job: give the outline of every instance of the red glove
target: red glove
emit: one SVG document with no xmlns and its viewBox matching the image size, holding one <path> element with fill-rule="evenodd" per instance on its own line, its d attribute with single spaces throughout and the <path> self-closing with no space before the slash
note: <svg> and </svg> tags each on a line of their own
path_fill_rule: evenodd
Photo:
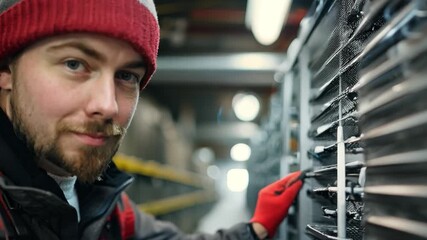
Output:
<svg viewBox="0 0 427 240">
<path fill-rule="evenodd" d="M 296 171 L 277 181 L 263 188 L 259 193 L 254 215 L 250 221 L 259 223 L 267 229 L 269 238 L 274 236 L 279 225 L 288 214 L 288 210 L 292 204 L 303 184 L 300 178 L 301 174 L 301 171 Z"/>
</svg>

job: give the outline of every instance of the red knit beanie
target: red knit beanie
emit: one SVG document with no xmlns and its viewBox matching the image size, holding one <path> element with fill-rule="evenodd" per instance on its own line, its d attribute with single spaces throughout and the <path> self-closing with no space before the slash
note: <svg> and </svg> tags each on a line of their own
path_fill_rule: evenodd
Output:
<svg viewBox="0 0 427 240">
<path fill-rule="evenodd" d="M 120 39 L 129 42 L 134 48 L 143 58 L 147 65 L 147 71 L 141 84 L 141 90 L 145 87 L 155 70 L 159 41 L 159 27 L 157 19 L 157 15 L 154 4 L 152 0 L 2 0 L 0 3 L 0 61 L 17 53 L 22 49 L 32 44 L 42 38 L 69 33 L 97 33 Z"/>
</svg>

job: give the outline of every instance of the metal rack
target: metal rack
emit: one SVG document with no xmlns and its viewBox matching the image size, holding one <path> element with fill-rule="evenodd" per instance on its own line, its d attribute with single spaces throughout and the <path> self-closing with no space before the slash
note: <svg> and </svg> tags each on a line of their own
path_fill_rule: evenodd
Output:
<svg viewBox="0 0 427 240">
<path fill-rule="evenodd" d="M 313 7 L 301 24 L 300 33 L 288 50 L 288 58 L 276 76 L 282 76 L 283 112 L 284 160 L 294 155 L 302 170 L 311 169 L 298 199 L 297 221 L 292 223 L 299 230 L 290 239 L 370 239 L 427 239 L 427 179 L 426 175 L 427 163 L 427 80 L 427 2 L 423 0 L 320 0 L 313 2 Z M 289 151 L 286 140 L 291 138 L 286 108 L 297 109 L 298 123 L 298 153 Z M 291 163 L 282 160 L 282 166 Z"/>
<path fill-rule="evenodd" d="M 297 101 L 284 103 L 284 107 L 293 107 L 298 109 L 299 125 L 298 143 L 299 147 L 298 160 L 301 169 L 312 169 L 298 199 L 298 236 L 294 239 L 363 239 L 365 229 L 364 218 L 365 210 L 364 191 L 366 142 L 364 136 L 364 132 L 360 126 L 361 116 L 359 107 L 360 97 L 358 90 L 363 82 L 359 81 L 362 68 L 366 68 L 365 64 L 381 51 L 378 46 L 391 42 L 390 35 L 395 28 L 402 26 L 410 20 L 411 12 L 405 7 L 409 1 L 389 1 L 383 0 L 369 1 L 357 0 L 349 1 L 342 0 L 326 1 L 315 1 L 307 17 L 302 21 L 300 33 L 288 51 L 287 65 L 282 70 L 284 74 L 283 94 L 286 94 L 286 86 L 291 86 L 299 97 L 293 98 L 284 98 L 284 101 L 292 99 Z M 285 130 L 285 139 L 291 137 Z M 284 147 L 285 160 L 288 153 Z M 285 115 L 284 122 L 288 119 Z"/>
<path fill-rule="evenodd" d="M 427 169 L 426 141 L 427 125 L 427 106 L 425 102 L 427 98 L 427 82 L 425 78 L 427 71 L 425 67 L 427 60 L 427 1 L 399 1 L 399 4 L 391 5 L 387 8 L 387 23 L 378 35 L 383 37 L 370 43 L 372 47 L 366 50 L 362 64 L 359 84 L 354 89 L 358 91 L 360 98 L 360 124 L 364 134 L 363 140 L 366 145 L 366 157 L 367 169 L 365 193 L 366 211 L 366 239 L 427 239 L 427 216 L 425 212 L 427 199 L 427 179 L 425 173 Z M 380 54 L 375 50 L 380 44 L 382 50 Z"/>
</svg>

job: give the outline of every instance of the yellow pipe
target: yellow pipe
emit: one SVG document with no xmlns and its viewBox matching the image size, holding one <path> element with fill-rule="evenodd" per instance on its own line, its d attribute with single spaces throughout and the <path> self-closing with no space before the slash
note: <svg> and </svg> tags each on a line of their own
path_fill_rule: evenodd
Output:
<svg viewBox="0 0 427 240">
<path fill-rule="evenodd" d="M 144 161 L 135 157 L 127 156 L 123 154 L 116 154 L 113 159 L 118 168 L 126 172 L 131 173 L 147 176 L 155 178 L 162 179 L 187 185 L 196 187 L 203 188 L 207 185 L 209 180 L 207 178 L 193 172 L 179 170 L 170 166 L 160 164 L 156 162 L 152 161 Z"/>
</svg>

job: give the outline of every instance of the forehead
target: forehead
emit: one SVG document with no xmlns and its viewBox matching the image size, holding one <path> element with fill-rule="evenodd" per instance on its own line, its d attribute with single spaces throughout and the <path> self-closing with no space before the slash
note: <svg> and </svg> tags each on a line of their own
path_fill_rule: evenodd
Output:
<svg viewBox="0 0 427 240">
<path fill-rule="evenodd" d="M 103 54 L 115 56 L 118 54 L 124 55 L 129 58 L 133 60 L 142 60 L 142 56 L 128 43 L 122 40 L 102 35 L 97 34 L 85 33 L 74 33 L 70 34 L 67 34 L 51 37 L 46 38 L 39 41 L 30 46 L 22 52 L 30 51 L 34 49 L 51 50 L 53 49 L 58 50 L 63 49 L 69 47 L 73 47 L 95 51 Z"/>
</svg>

